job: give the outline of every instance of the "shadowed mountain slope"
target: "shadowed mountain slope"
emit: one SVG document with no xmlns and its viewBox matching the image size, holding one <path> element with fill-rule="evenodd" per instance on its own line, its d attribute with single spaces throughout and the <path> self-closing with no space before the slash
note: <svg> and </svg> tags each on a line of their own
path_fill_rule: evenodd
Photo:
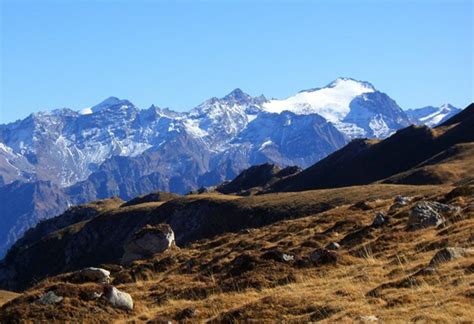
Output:
<svg viewBox="0 0 474 324">
<path fill-rule="evenodd" d="M 279 181 L 270 187 L 270 191 L 276 192 L 287 191 L 299 191 L 322 188 L 338 187 L 367 184 L 390 177 L 396 174 L 410 170 L 457 144 L 474 142 L 474 103 L 440 126 L 434 129 L 424 126 L 412 126 L 398 131 L 390 137 L 382 141 L 362 139 L 353 141 L 341 149 L 295 176 Z"/>
<path fill-rule="evenodd" d="M 415 185 L 424 184 L 434 184 L 451 183 L 461 185 L 465 183 L 470 183 L 474 178 L 474 143 L 465 143 L 461 144 L 457 144 L 445 150 L 415 167 L 409 170 L 390 177 L 381 182 L 386 183 L 413 184 Z"/>
<path fill-rule="evenodd" d="M 295 166 L 283 168 L 283 169 L 273 164 L 265 163 L 266 164 L 256 165 L 245 170 L 229 183 L 225 183 L 217 187 L 216 191 L 226 194 L 233 193 L 238 193 L 250 189 L 262 189 L 272 184 L 281 179 L 295 174 L 301 172 L 301 168 Z"/>
</svg>

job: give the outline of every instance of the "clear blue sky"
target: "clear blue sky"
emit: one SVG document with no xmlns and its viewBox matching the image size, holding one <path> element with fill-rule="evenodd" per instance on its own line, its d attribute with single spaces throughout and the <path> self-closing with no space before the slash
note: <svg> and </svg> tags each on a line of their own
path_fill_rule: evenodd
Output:
<svg viewBox="0 0 474 324">
<path fill-rule="evenodd" d="M 1 0 L 1 91 L 0 124 L 22 118 L 34 111 L 66 107 L 79 109 L 93 105 L 111 95 L 128 99 L 143 109 L 153 104 L 178 110 L 188 110 L 211 96 L 222 96 L 238 86 L 252 95 L 264 94 L 268 97 L 284 98 L 300 90 L 324 85 L 341 75 L 369 81 L 396 100 L 403 109 L 449 102 L 462 107 L 473 101 L 473 1 L 249 1 L 71 1 L 43 1 Z"/>
</svg>

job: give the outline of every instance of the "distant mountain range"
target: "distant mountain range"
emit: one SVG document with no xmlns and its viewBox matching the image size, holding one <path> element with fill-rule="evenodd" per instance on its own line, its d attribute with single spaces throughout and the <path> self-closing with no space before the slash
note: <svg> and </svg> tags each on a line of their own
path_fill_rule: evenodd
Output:
<svg viewBox="0 0 474 324">
<path fill-rule="evenodd" d="M 77 111 L 65 108 L 48 112 L 35 113 L 22 120 L 0 126 L 0 200 L 6 202 L 0 205 L 0 256 L 27 229 L 42 219 L 56 215 L 71 205 L 114 196 L 127 200 L 144 193 L 160 190 L 183 193 L 205 186 L 212 186 L 235 177 L 243 170 L 253 165 L 268 162 L 284 167 L 294 165 L 304 168 L 309 167 L 356 138 L 384 138 L 413 123 L 434 126 L 458 112 L 457 108 L 448 105 L 403 111 L 395 101 L 369 83 L 347 78 L 340 78 L 323 87 L 301 91 L 285 100 L 267 99 L 263 96 L 252 97 L 238 88 L 222 98 L 211 98 L 188 112 L 183 113 L 153 106 L 144 110 L 138 109 L 129 101 L 111 97 L 93 107 Z"/>
<path fill-rule="evenodd" d="M 422 108 L 414 109 L 410 109 L 405 111 L 407 115 L 411 118 L 412 122 L 416 124 L 424 124 L 431 127 L 434 127 L 442 123 L 447 120 L 461 111 L 461 109 L 455 107 L 449 104 L 445 104 L 439 107 L 428 106 Z"/>
<path fill-rule="evenodd" d="M 434 197 L 443 201 L 457 202 L 463 206 L 462 214 L 453 214 L 448 224 L 438 229 L 441 242 L 459 234 L 457 225 L 461 224 L 465 234 L 461 242 L 468 245 L 472 229 L 469 218 L 473 211 L 465 199 L 474 199 L 474 103 L 435 129 L 425 126 L 408 126 L 383 140 L 373 139 L 369 140 L 357 139 L 305 170 L 295 167 L 282 168 L 268 163 L 253 166 L 243 171 L 233 180 L 199 193 L 183 196 L 162 192 L 154 192 L 125 202 L 119 198 L 105 199 L 70 208 L 61 215 L 44 221 L 34 228 L 27 231 L 23 237 L 15 243 L 0 266 L 0 289 L 21 290 L 30 287 L 41 279 L 91 266 L 109 266 L 121 262 L 127 242 L 135 237 L 138 229 L 163 223 L 168 224 L 175 232 L 176 244 L 185 251 L 190 245 L 203 244 L 206 254 L 217 247 L 211 242 L 221 235 L 234 234 L 233 255 L 255 249 L 261 252 L 272 250 L 256 243 L 255 231 L 274 223 L 285 220 L 277 225 L 287 236 L 284 245 L 275 242 L 275 231 L 265 237 L 265 245 L 301 251 L 301 246 L 293 244 L 299 234 L 328 241 L 327 235 L 338 240 L 338 244 L 350 249 L 350 257 L 354 259 L 354 245 L 369 242 L 385 243 L 394 237 L 392 249 L 377 250 L 380 256 L 389 251 L 388 263 L 393 264 L 393 249 L 400 244 L 400 238 L 419 246 L 404 223 L 409 223 L 409 212 L 406 205 L 419 203 L 444 206 L 448 210 L 462 210 L 451 206 L 425 201 Z M 144 268 L 142 261 L 136 264 L 128 283 L 140 282 L 140 289 L 147 289 L 142 280 L 152 277 L 153 271 L 164 271 L 154 254 L 145 254 L 153 262 Z M 211 257 L 207 254 L 203 267 L 207 264 L 217 275 L 214 260 L 232 260 L 228 252 Z M 395 226 L 400 233 L 377 241 L 373 235 L 380 235 L 380 227 Z M 176 267 L 176 263 L 168 260 L 170 254 L 166 254 L 166 264 L 182 273 L 190 274 L 189 266 Z M 313 231 L 319 224 L 308 220 L 318 213 L 335 213 L 321 215 L 322 231 Z M 306 217 L 305 225 L 296 229 L 287 221 Z M 427 243 L 432 245 L 435 223 L 430 223 L 427 236 Z M 179 259 L 189 264 L 191 260 L 202 260 L 184 252 Z M 350 229 L 352 233 L 335 235 L 334 232 L 341 233 L 342 229 Z M 379 216 L 384 216 L 383 224 L 374 222 Z M 427 210 L 438 216 L 435 206 Z M 221 243 L 229 246 L 229 240 L 220 238 Z M 150 247 L 157 243 L 148 237 Z M 423 219 L 427 218 L 427 211 L 422 211 Z M 50 280 L 53 285 L 59 282 Z M 274 275 L 270 279 L 274 284 Z M 359 251 L 366 251 L 363 246 Z"/>
<path fill-rule="evenodd" d="M 420 185 L 425 184 L 443 184 L 462 185 L 474 183 L 474 167 L 473 163 L 474 151 L 474 103 L 464 110 L 433 129 L 426 126 L 418 126 L 414 125 L 400 130 L 385 140 L 373 139 L 356 139 L 341 149 L 310 167 L 295 175 L 281 180 L 273 184 L 268 191 L 272 192 L 291 191 L 298 191 L 359 185 L 363 185 L 376 182 L 385 183 Z"/>
</svg>

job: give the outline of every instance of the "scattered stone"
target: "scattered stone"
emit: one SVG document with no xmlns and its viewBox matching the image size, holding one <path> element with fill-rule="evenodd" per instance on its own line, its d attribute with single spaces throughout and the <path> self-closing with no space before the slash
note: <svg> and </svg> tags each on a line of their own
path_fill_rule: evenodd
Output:
<svg viewBox="0 0 474 324">
<path fill-rule="evenodd" d="M 412 197 L 402 196 L 403 195 L 398 195 L 394 198 L 394 202 L 398 204 L 405 205 L 407 205 L 410 201 L 411 203 Z"/>
<path fill-rule="evenodd" d="M 105 296 L 108 302 L 113 306 L 117 308 L 119 308 L 127 310 L 132 310 L 134 305 L 133 304 L 133 300 L 130 294 L 127 293 L 119 290 L 113 286 L 107 286 L 105 289 Z"/>
<path fill-rule="evenodd" d="M 38 302 L 44 305 L 50 305 L 60 303 L 63 299 L 63 297 L 61 296 L 55 295 L 57 294 L 52 291 L 50 291 L 39 297 Z"/>
<path fill-rule="evenodd" d="M 340 249 L 340 244 L 339 244 L 336 242 L 332 242 L 328 244 L 327 244 L 325 248 L 329 250 L 336 250 Z"/>
<path fill-rule="evenodd" d="M 179 312 L 176 316 L 176 320 L 180 321 L 191 318 L 196 316 L 197 313 L 195 308 L 193 307 L 188 307 Z"/>
<path fill-rule="evenodd" d="M 91 294 L 92 298 L 92 299 L 96 299 L 100 298 L 103 294 L 102 293 L 94 292 Z"/>
<path fill-rule="evenodd" d="M 256 232 L 256 229 L 254 228 L 245 228 L 247 229 L 243 229 L 238 232 L 241 234 L 251 234 Z"/>
<path fill-rule="evenodd" d="M 365 227 L 355 230 L 346 235 L 346 236 L 339 241 L 339 243 L 343 246 L 349 247 L 353 247 L 361 243 L 365 240 L 374 238 L 374 235 L 371 233 L 372 229 L 370 226 L 365 226 Z"/>
<path fill-rule="evenodd" d="M 374 208 L 367 203 L 368 202 L 363 201 L 359 201 L 350 207 L 350 209 L 355 210 L 361 210 L 365 211 L 373 209 Z"/>
<path fill-rule="evenodd" d="M 215 191 L 216 187 L 217 186 L 213 186 L 209 187 L 201 187 L 196 190 L 190 192 L 190 194 L 200 194 L 209 193 Z"/>
<path fill-rule="evenodd" d="M 469 252 L 467 249 L 454 247 L 449 247 L 441 249 L 437 252 L 431 260 L 429 264 L 429 267 L 433 267 L 434 268 L 438 265 L 442 263 L 448 262 L 458 258 L 460 258 L 464 256 Z"/>
<path fill-rule="evenodd" d="M 436 274 L 436 268 L 430 266 L 420 269 L 417 273 L 416 271 L 415 276 L 419 276 L 432 275 Z"/>
<path fill-rule="evenodd" d="M 110 271 L 101 268 L 89 267 L 84 269 L 83 269 L 73 274 L 73 281 L 83 283 L 86 282 L 110 283 Z"/>
<path fill-rule="evenodd" d="M 279 262 L 289 262 L 294 261 L 294 256 L 277 250 L 272 250 L 268 251 L 261 256 L 262 259 L 278 261 Z"/>
<path fill-rule="evenodd" d="M 394 198 L 394 204 L 390 207 L 390 211 L 393 211 L 405 206 L 409 204 L 408 203 L 412 201 L 413 198 L 412 197 L 408 197 L 399 195 Z"/>
<path fill-rule="evenodd" d="M 116 273 L 117 273 L 123 270 L 123 266 L 122 266 L 119 264 L 103 264 L 99 266 L 101 268 L 110 271 L 111 274 Z"/>
<path fill-rule="evenodd" d="M 444 216 L 455 215 L 459 213 L 461 209 L 458 207 L 441 203 L 428 201 L 419 202 L 411 209 L 407 225 L 408 230 L 414 230 L 433 226 L 437 227 L 446 222 Z"/>
<path fill-rule="evenodd" d="M 81 291 L 79 295 L 81 299 L 88 301 L 92 300 L 96 300 L 100 298 L 103 294 L 95 291 L 85 290 L 86 291 Z"/>
<path fill-rule="evenodd" d="M 257 261 L 254 257 L 250 255 L 245 253 L 236 257 L 232 262 L 232 268 L 229 273 L 233 276 L 237 276 L 245 272 L 251 271 L 251 270 L 255 269 L 257 262 Z"/>
<path fill-rule="evenodd" d="M 388 220 L 387 215 L 386 217 L 384 213 L 378 212 L 380 213 L 377 213 L 372 223 L 372 226 L 375 227 L 380 227 L 388 223 Z"/>
<path fill-rule="evenodd" d="M 124 247 L 124 254 L 122 258 L 122 263 L 126 264 L 139 259 L 150 258 L 155 254 L 164 252 L 165 251 L 175 244 L 175 236 L 170 226 L 166 224 L 153 225 L 148 225 L 136 232 L 128 243 Z"/>
<path fill-rule="evenodd" d="M 317 249 L 310 254 L 310 259 L 313 263 L 318 265 L 327 264 L 331 264 L 336 263 L 338 259 L 338 254 L 337 256 L 336 252 L 325 249 Z"/>
<path fill-rule="evenodd" d="M 376 322 L 380 320 L 376 317 L 377 316 L 371 315 L 367 316 L 360 316 L 356 318 L 356 320 L 364 322 Z"/>
</svg>

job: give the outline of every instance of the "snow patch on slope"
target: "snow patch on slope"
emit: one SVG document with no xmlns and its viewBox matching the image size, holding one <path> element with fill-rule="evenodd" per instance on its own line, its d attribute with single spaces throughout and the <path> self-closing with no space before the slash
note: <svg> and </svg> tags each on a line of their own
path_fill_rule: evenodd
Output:
<svg viewBox="0 0 474 324">
<path fill-rule="evenodd" d="M 370 129 L 372 129 L 374 136 L 378 138 L 381 137 L 388 137 L 392 132 L 381 115 L 376 115 L 370 120 L 369 125 Z"/>
<path fill-rule="evenodd" d="M 443 104 L 445 105 L 440 106 L 438 110 L 433 113 L 428 115 L 421 118 L 420 117 L 420 121 L 431 127 L 433 127 L 437 125 L 444 119 L 449 115 L 453 113 L 453 108 L 455 108 L 448 104 Z"/>
<path fill-rule="evenodd" d="M 268 146 L 272 145 L 274 143 L 270 140 L 266 140 L 268 141 L 263 142 L 260 147 L 259 150 L 262 150 Z"/>
<path fill-rule="evenodd" d="M 87 108 L 82 109 L 79 111 L 77 112 L 81 115 L 88 115 L 93 113 L 92 109 L 91 107 L 87 107 Z"/>
<path fill-rule="evenodd" d="M 196 119 L 184 119 L 183 121 L 186 131 L 191 135 L 196 138 L 202 138 L 208 135 L 208 132 L 200 128 L 199 125 L 200 121 Z"/>
<path fill-rule="evenodd" d="M 293 96 L 283 100 L 271 100 L 263 104 L 264 110 L 274 113 L 280 113 L 286 110 L 302 115 L 315 113 L 320 115 L 331 122 L 336 122 L 342 120 L 350 111 L 350 102 L 356 97 L 364 93 L 375 92 L 374 88 L 368 84 L 351 79 L 341 78 L 335 81 L 328 86 L 320 89 L 303 91 Z"/>
<path fill-rule="evenodd" d="M 367 132 L 362 128 L 353 123 L 349 123 L 336 121 L 337 122 L 332 122 L 332 123 L 334 127 L 348 138 L 350 139 L 359 138 L 363 138 L 367 136 Z"/>
</svg>

